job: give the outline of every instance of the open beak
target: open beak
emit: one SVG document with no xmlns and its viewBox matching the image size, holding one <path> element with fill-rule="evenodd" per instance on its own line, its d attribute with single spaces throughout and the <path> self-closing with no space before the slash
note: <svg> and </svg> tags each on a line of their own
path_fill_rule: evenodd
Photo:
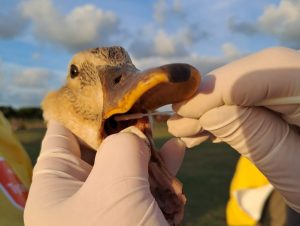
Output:
<svg viewBox="0 0 300 226">
<path fill-rule="evenodd" d="M 125 113 L 129 111 L 134 105 L 138 105 L 138 108 L 145 111 L 152 110 L 165 105 L 182 101 L 187 99 L 194 95 L 199 85 L 201 77 L 199 71 L 189 64 L 175 63 L 153 68 L 143 71 L 138 71 L 137 69 L 127 68 L 118 71 L 118 76 L 107 76 L 103 78 L 104 100 L 103 118 L 107 119 L 113 115 Z"/>
</svg>

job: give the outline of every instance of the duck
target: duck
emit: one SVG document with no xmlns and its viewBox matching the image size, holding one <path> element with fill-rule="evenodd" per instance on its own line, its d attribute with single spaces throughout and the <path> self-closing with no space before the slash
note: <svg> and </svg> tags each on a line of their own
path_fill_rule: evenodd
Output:
<svg viewBox="0 0 300 226">
<path fill-rule="evenodd" d="M 201 80 L 201 73 L 191 65 L 183 63 L 168 64 L 144 70 L 137 69 L 133 63 L 127 51 L 122 46 L 112 46 L 108 47 L 99 47 L 85 50 L 75 54 L 68 65 L 68 72 L 65 82 L 59 89 L 49 92 L 45 97 L 42 103 L 43 114 L 45 121 L 56 120 L 67 128 L 81 141 L 95 153 L 105 137 L 129 128 L 136 127 L 144 133 L 150 142 L 152 156 L 149 165 L 149 171 L 154 171 L 155 177 L 154 184 L 149 183 L 155 199 L 160 199 L 161 195 L 167 190 L 175 194 L 175 199 L 176 206 L 168 210 L 165 204 L 166 200 L 157 200 L 170 225 L 178 225 L 182 220 L 186 199 L 182 191 L 180 182 L 169 173 L 154 147 L 148 118 L 135 119 L 120 121 L 115 120 L 116 116 L 153 111 L 162 106 L 179 102 L 186 100 L 195 95 Z M 156 171 L 157 165 L 160 170 Z M 149 173 L 150 177 L 154 173 Z M 174 184 L 179 185 L 174 188 Z"/>
</svg>

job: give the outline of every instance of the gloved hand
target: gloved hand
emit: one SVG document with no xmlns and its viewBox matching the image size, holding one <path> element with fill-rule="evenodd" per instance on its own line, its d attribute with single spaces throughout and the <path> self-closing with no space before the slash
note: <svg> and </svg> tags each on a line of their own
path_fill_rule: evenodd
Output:
<svg viewBox="0 0 300 226">
<path fill-rule="evenodd" d="M 198 94 L 188 101 L 172 106 L 178 114 L 168 121 L 169 131 L 174 135 L 181 138 L 189 148 L 195 146 L 210 137 L 216 142 L 222 141 L 228 143 L 241 154 L 251 160 L 268 178 L 275 188 L 279 190 L 286 200 L 287 204 L 300 213 L 300 136 L 298 132 L 300 124 L 300 109 L 299 104 L 291 104 L 271 106 L 266 105 L 260 106 L 256 105 L 267 99 L 283 97 L 300 96 L 300 52 L 285 48 L 271 48 L 243 58 L 215 70 L 204 77 Z"/>
<path fill-rule="evenodd" d="M 150 151 L 144 140 L 132 133 L 125 132 L 109 136 L 103 142 L 96 155 L 95 163 L 93 167 L 81 159 L 81 152 L 76 138 L 71 132 L 56 122 L 49 122 L 47 132 L 42 144 L 42 149 L 33 173 L 33 179 L 25 209 L 24 218 L 26 226 L 54 226 L 66 226 L 120 225 L 168 225 L 150 190 L 148 179 L 148 163 L 150 155 Z M 178 170 L 184 155 L 185 147 L 178 139 L 172 139 L 162 147 L 161 154 L 171 172 L 175 174 Z"/>
</svg>

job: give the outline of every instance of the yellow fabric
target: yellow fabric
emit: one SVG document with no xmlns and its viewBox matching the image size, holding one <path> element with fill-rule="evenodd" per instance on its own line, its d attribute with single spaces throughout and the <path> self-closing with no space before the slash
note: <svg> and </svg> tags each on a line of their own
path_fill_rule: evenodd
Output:
<svg viewBox="0 0 300 226">
<path fill-rule="evenodd" d="M 256 225 L 257 222 L 241 209 L 236 199 L 233 194 L 234 192 L 242 189 L 246 189 L 257 188 L 269 184 L 269 182 L 265 176 L 247 159 L 243 157 L 241 157 L 238 162 L 234 176 L 231 183 L 230 190 L 230 198 L 227 204 L 226 213 L 227 224 L 231 226 L 249 226 Z"/>
<path fill-rule="evenodd" d="M 22 146 L 18 141 L 14 135 L 9 123 L 5 118 L 0 111 L 0 157 L 2 169 L 5 167 L 13 172 L 13 179 L 15 176 L 24 189 L 25 194 L 29 188 L 31 180 L 32 169 L 32 165 L 30 159 Z M 23 220 L 23 208 L 17 206 L 13 204 L 13 203 L 7 194 L 7 190 L 5 190 L 4 181 L 9 179 L 4 176 L 6 172 L 0 172 L 1 187 L 0 192 L 0 225 L 7 226 L 15 226 L 24 225 Z"/>
</svg>

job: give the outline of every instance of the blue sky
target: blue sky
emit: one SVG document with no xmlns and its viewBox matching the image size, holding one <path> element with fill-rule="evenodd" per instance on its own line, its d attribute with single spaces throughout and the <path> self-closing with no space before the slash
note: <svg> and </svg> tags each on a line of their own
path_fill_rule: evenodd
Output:
<svg viewBox="0 0 300 226">
<path fill-rule="evenodd" d="M 235 0 L 156 0 L 132 1 L 128 0 L 92 1 L 74 0 L 70 1 L 52 0 L 2 0 L 0 11 L 0 105 L 12 105 L 16 107 L 27 106 L 38 106 L 46 93 L 62 85 L 66 76 L 68 63 L 75 52 L 88 48 L 99 46 L 121 45 L 127 49 L 137 67 L 141 69 L 172 62 L 186 62 L 194 65 L 204 74 L 215 68 L 248 54 L 272 46 L 285 46 L 300 49 L 300 0 L 261 0 L 257 1 Z"/>
</svg>

